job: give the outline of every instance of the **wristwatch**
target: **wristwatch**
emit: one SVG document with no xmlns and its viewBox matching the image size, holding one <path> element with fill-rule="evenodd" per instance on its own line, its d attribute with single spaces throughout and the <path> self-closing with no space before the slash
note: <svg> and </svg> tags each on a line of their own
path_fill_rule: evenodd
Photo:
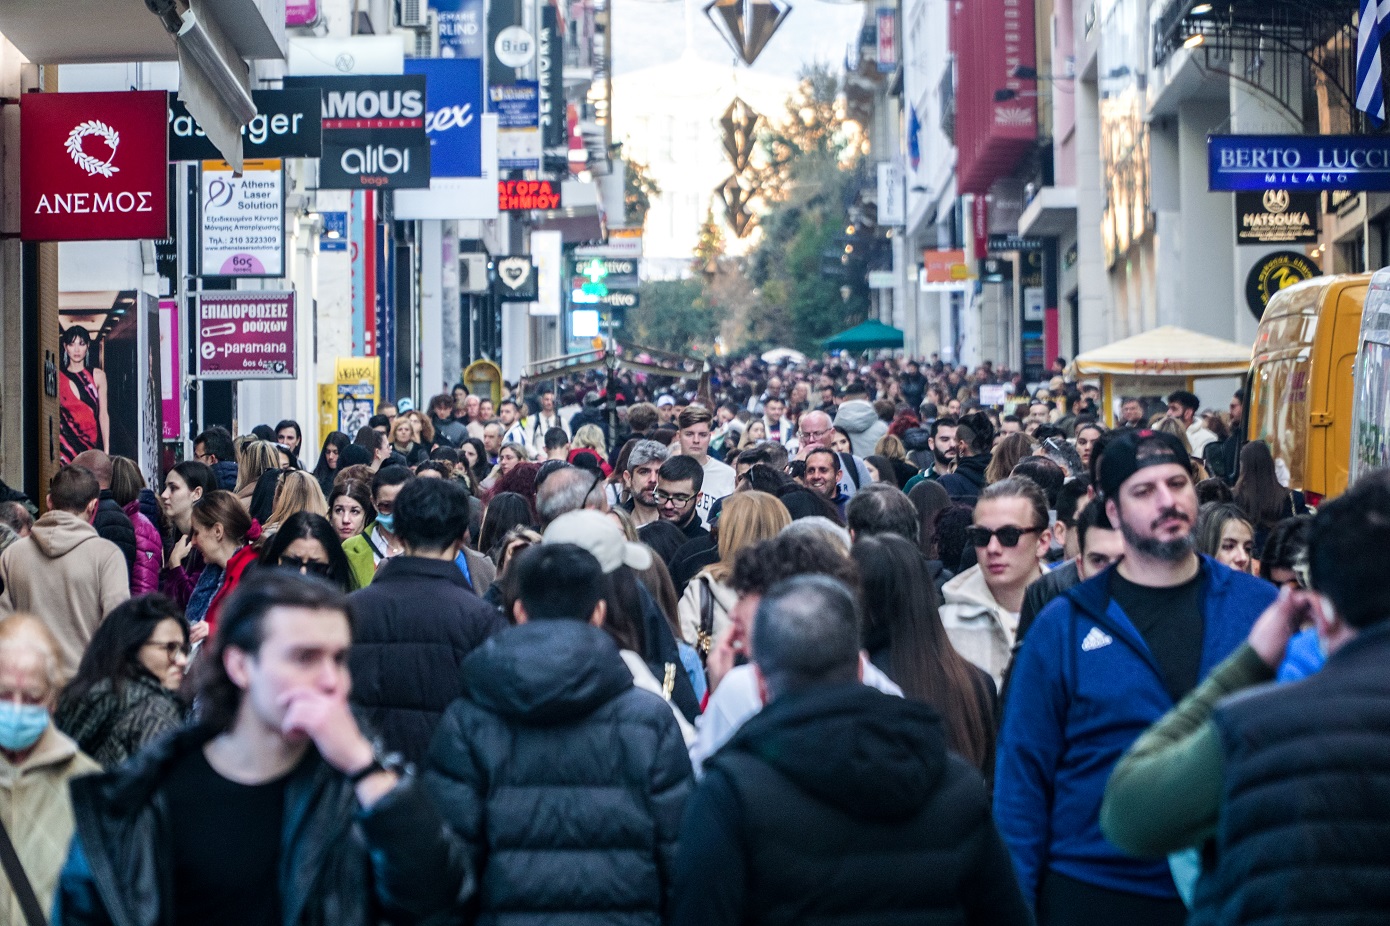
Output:
<svg viewBox="0 0 1390 926">
<path fill-rule="evenodd" d="M 379 743 L 374 743 L 372 760 L 367 766 L 347 776 L 350 783 L 355 786 L 371 775 L 383 771 L 389 771 L 403 777 L 408 771 L 407 764 L 399 753 L 383 753 Z"/>
</svg>

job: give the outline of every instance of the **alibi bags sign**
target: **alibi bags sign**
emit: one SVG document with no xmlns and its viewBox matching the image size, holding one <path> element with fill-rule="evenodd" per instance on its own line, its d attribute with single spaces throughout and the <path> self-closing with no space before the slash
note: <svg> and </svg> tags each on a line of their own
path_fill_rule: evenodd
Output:
<svg viewBox="0 0 1390 926">
<path fill-rule="evenodd" d="M 100 93 L 43 93 L 21 95 L 20 153 L 21 157 L 21 239 L 33 241 L 159 239 L 168 236 L 168 206 L 167 93 L 160 91 Z"/>
<path fill-rule="evenodd" d="M 286 77 L 285 88 L 317 87 L 322 91 L 322 153 L 320 161 L 320 189 L 395 189 L 428 188 L 431 174 L 430 145 L 426 132 L 426 79 L 419 75 L 378 75 L 359 77 Z"/>
</svg>

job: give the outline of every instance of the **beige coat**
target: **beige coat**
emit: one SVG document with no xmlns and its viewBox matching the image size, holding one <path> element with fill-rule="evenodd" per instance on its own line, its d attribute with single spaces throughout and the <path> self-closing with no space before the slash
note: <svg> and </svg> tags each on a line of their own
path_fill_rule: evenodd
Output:
<svg viewBox="0 0 1390 926">
<path fill-rule="evenodd" d="M 16 768 L 0 754 L 0 817 L 16 848 L 16 852 L 46 915 L 50 910 L 61 868 L 65 861 L 74 827 L 74 821 L 68 783 L 74 777 L 101 772 L 101 767 L 78 749 L 77 744 L 50 724 L 32 754 Z M 24 918 L 8 880 L 0 877 L 0 924 L 23 924 Z"/>
<path fill-rule="evenodd" d="M 701 601 L 702 587 L 707 585 L 712 592 L 713 604 L 712 641 L 718 639 L 731 623 L 730 613 L 739 596 L 726 585 L 711 578 L 707 568 L 690 580 L 678 605 L 678 615 L 682 638 L 692 646 L 696 646 L 701 620 Z"/>
<path fill-rule="evenodd" d="M 992 676 L 998 687 L 1008 665 L 1017 630 L 1018 615 L 1009 612 L 995 601 L 986 583 L 982 568 L 977 564 L 946 582 L 942 590 L 944 601 L 940 609 L 941 619 L 951 642 L 960 655 Z"/>
<path fill-rule="evenodd" d="M 48 511 L 33 526 L 31 536 L 17 541 L 0 554 L 0 581 L 5 589 L 0 596 L 0 616 L 22 611 L 37 616 L 50 630 L 60 643 L 62 667 L 67 678 L 74 674 L 84 650 L 100 622 L 113 608 L 129 599 L 129 577 L 124 557 L 117 545 L 99 537 L 94 527 L 82 517 L 63 511 Z"/>
</svg>

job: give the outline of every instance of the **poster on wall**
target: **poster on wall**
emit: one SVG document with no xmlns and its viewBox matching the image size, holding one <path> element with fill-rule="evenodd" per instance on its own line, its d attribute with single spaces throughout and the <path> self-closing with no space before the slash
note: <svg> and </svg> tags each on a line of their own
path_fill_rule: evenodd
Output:
<svg viewBox="0 0 1390 926">
<path fill-rule="evenodd" d="M 514 84 L 489 87 L 490 109 L 498 115 L 498 167 L 503 170 L 539 170 L 541 165 L 541 137 L 539 125 L 539 94 L 537 81 L 518 81 Z"/>
<path fill-rule="evenodd" d="M 380 387 L 380 360 L 374 357 L 355 357 L 351 358 L 337 358 L 335 365 L 337 397 L 337 430 L 351 436 L 367 425 L 368 420 L 374 415 Z"/>
<path fill-rule="evenodd" d="M 59 293 L 59 463 L 66 466 L 81 452 L 94 449 L 136 460 L 148 477 L 157 471 L 162 409 L 153 399 L 160 394 L 160 348 L 158 308 L 153 297 L 131 290 Z"/>
<path fill-rule="evenodd" d="M 176 441 L 181 438 L 182 406 L 182 368 L 179 337 L 178 302 L 172 299 L 163 299 L 159 302 L 160 382 L 160 393 L 162 416 L 162 438 L 166 441 Z"/>
<path fill-rule="evenodd" d="M 222 161 L 204 161 L 202 165 L 201 196 L 200 275 L 207 277 L 280 278 L 285 275 L 284 242 L 284 206 L 282 161 L 278 159 L 248 160 L 244 161 L 242 176 L 237 177 L 230 164 Z"/>
<path fill-rule="evenodd" d="M 197 294 L 197 376 L 203 379 L 294 379 L 296 369 L 295 292 L 235 291 L 205 291 Z"/>
</svg>

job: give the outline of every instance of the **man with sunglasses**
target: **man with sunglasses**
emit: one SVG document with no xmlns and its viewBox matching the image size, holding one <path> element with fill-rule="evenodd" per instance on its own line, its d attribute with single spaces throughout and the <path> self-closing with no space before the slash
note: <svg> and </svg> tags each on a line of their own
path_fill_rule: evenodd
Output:
<svg viewBox="0 0 1390 926">
<path fill-rule="evenodd" d="M 1108 924 L 1183 924 L 1187 916 L 1165 859 L 1132 859 L 1104 838 L 1098 821 L 1106 781 L 1123 752 L 1245 639 L 1258 616 L 1275 598 L 1274 586 L 1197 555 L 1192 535 L 1198 508 L 1188 451 L 1173 434 L 1136 428 L 1106 442 L 1095 467 L 1107 518 L 1123 539 L 1123 558 L 1114 566 L 1068 590 L 1042 610 L 1017 654 L 999 738 L 994 814 L 1013 858 L 1026 899 L 1036 907 L 1040 926 Z"/>
<path fill-rule="evenodd" d="M 965 658 L 991 674 L 998 685 L 1007 667 L 1027 586 L 1042 575 L 1042 563 L 1051 541 L 1047 499 L 1035 483 L 1024 477 L 1010 477 L 986 487 L 975 507 L 973 524 L 966 532 L 967 542 L 975 549 L 977 564 L 948 581 L 943 588 L 942 622 L 954 647 Z"/>
<path fill-rule="evenodd" d="M 704 479 L 704 469 L 697 460 L 690 456 L 676 455 L 665 461 L 658 470 L 656 490 L 651 494 L 659 507 L 660 518 L 673 524 L 681 530 L 689 540 L 709 537 L 709 531 L 702 525 L 698 509 L 698 505 Z"/>
</svg>

